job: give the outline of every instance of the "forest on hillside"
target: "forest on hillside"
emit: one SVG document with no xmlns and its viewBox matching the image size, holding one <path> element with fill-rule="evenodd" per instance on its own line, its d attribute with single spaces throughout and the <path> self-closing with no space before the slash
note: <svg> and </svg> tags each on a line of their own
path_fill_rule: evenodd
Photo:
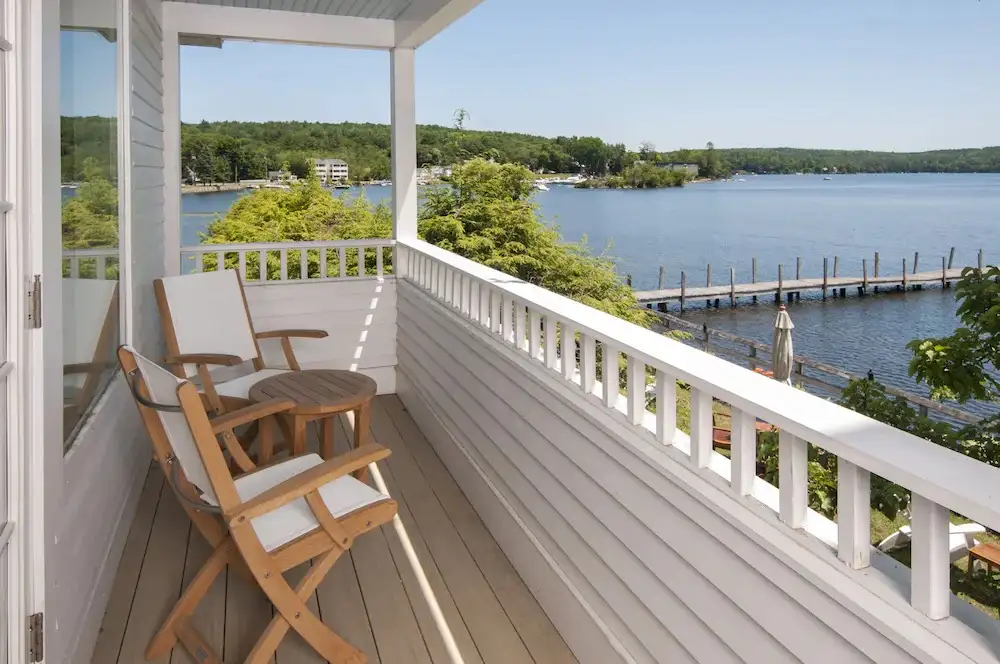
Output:
<svg viewBox="0 0 1000 664">
<path fill-rule="evenodd" d="M 703 148 L 660 152 L 648 141 L 634 151 L 623 144 L 611 144 L 597 137 L 545 137 L 521 133 L 464 129 L 424 124 L 417 128 L 417 158 L 419 166 L 452 165 L 476 156 L 526 166 L 536 172 L 585 173 L 596 176 L 618 175 L 638 161 L 698 163 L 705 177 L 720 177 L 733 172 L 782 173 L 837 171 L 846 173 L 917 172 L 1000 172 L 1000 147 L 961 149 L 911 153 L 784 148 L 717 148 L 710 143 Z M 338 157 L 348 162 L 353 180 L 389 179 L 390 175 L 390 135 L 388 125 L 367 123 L 249 122 L 205 122 L 182 125 L 182 178 L 216 182 L 263 178 L 267 172 L 286 166 L 299 175 L 304 175 L 313 157 Z M 81 181 L 84 158 L 95 158 L 109 178 L 114 176 L 114 119 L 91 116 L 62 118 L 63 181 Z"/>
</svg>

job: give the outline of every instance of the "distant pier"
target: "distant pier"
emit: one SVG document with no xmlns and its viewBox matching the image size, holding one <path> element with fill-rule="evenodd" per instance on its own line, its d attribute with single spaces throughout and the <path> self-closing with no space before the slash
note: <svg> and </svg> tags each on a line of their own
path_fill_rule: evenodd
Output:
<svg viewBox="0 0 1000 664">
<path fill-rule="evenodd" d="M 705 286 L 689 286 L 686 271 L 681 272 L 680 288 L 664 288 L 665 270 L 660 266 L 658 288 L 654 290 L 635 291 L 639 303 L 649 308 L 657 307 L 661 311 L 666 311 L 668 302 L 680 302 L 681 312 L 690 301 L 705 301 L 707 305 L 718 307 L 721 300 L 728 299 L 731 306 L 736 307 L 739 298 L 750 298 L 756 303 L 759 297 L 773 297 L 776 303 L 786 299 L 790 302 L 801 297 L 801 292 L 820 291 L 824 300 L 828 297 L 846 297 L 849 289 L 856 289 L 858 296 L 866 296 L 870 289 L 878 293 L 880 289 L 919 290 L 925 285 L 941 285 L 944 289 L 960 278 L 964 268 L 952 266 L 956 249 L 952 247 L 947 258 L 942 256 L 940 268 L 919 272 L 919 253 L 915 253 L 911 265 L 903 258 L 900 272 L 886 274 L 881 265 L 879 254 L 875 253 L 870 276 L 868 259 L 862 259 L 862 275 L 840 276 L 840 257 L 834 257 L 831 272 L 829 259 L 824 258 L 822 277 L 802 278 L 802 259 L 797 259 L 794 272 L 786 277 L 785 266 L 779 264 L 777 281 L 757 281 L 757 258 L 752 258 L 752 278 L 750 283 L 735 283 L 735 268 L 729 268 L 728 283 L 713 284 L 711 264 L 706 267 Z M 983 250 L 978 253 L 978 269 L 984 268 Z"/>
</svg>

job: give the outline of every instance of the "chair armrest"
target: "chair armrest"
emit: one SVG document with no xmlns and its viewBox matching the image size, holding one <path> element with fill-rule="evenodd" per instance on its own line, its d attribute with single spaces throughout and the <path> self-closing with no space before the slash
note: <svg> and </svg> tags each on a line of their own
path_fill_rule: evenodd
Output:
<svg viewBox="0 0 1000 664">
<path fill-rule="evenodd" d="M 236 366 L 241 364 L 245 361 L 239 356 L 226 354 L 184 354 L 178 355 L 168 356 L 164 358 L 164 363 L 169 364 L 200 364 L 230 366 Z"/>
<path fill-rule="evenodd" d="M 276 330 L 257 332 L 255 335 L 258 340 L 263 339 L 288 338 L 309 338 L 318 339 L 325 338 L 329 336 L 325 330 L 307 329 L 287 329 L 285 330 Z"/>
<path fill-rule="evenodd" d="M 227 413 L 212 419 L 211 422 L 213 433 L 217 434 L 236 427 L 253 422 L 268 416 L 287 411 L 295 407 L 295 402 L 288 399 L 271 399 Z"/>
<path fill-rule="evenodd" d="M 390 455 L 391 451 L 378 444 L 371 443 L 363 445 L 349 452 L 331 459 L 277 485 L 248 501 L 241 504 L 234 510 L 226 515 L 226 519 L 231 523 L 249 520 L 275 510 L 316 490 L 337 478 L 345 476 L 370 464 L 386 458 Z"/>
</svg>

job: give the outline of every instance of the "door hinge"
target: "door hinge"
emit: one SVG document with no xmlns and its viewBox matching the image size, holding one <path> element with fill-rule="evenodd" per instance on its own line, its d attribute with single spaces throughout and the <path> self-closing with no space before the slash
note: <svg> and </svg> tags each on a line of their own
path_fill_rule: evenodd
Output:
<svg viewBox="0 0 1000 664">
<path fill-rule="evenodd" d="M 42 662 L 44 657 L 44 613 L 36 613 L 28 617 L 28 631 L 29 657 L 28 661 L 33 663 L 38 662 Z"/>
<path fill-rule="evenodd" d="M 32 329 L 37 329 L 42 327 L 42 287 L 40 275 L 34 275 L 27 296 L 27 313 L 28 327 Z"/>
</svg>

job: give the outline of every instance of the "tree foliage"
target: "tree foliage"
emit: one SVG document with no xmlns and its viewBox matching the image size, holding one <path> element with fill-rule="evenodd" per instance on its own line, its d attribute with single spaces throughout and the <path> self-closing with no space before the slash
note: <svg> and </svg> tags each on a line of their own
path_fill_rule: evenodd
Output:
<svg viewBox="0 0 1000 664">
<path fill-rule="evenodd" d="M 62 206 L 62 245 L 64 249 L 114 248 L 118 247 L 119 218 L 117 189 L 104 175 L 96 159 L 88 156 L 82 165 L 82 184 L 75 190 L 75 195 L 65 200 Z M 97 259 L 82 258 L 78 261 L 79 277 L 92 278 L 97 270 Z M 118 262 L 116 257 L 106 260 L 106 279 L 116 279 L 118 275 Z M 65 265 L 64 276 L 69 276 L 69 266 Z"/>
<path fill-rule="evenodd" d="M 600 188 L 623 189 L 635 189 L 681 187 L 687 182 L 687 175 L 684 171 L 662 168 L 646 162 L 642 162 L 626 167 L 620 175 L 611 175 L 601 178 L 592 178 L 576 183 L 574 187 L 587 189 Z"/>
<path fill-rule="evenodd" d="M 913 353 L 908 372 L 918 381 L 929 385 L 935 398 L 951 398 L 963 403 L 970 400 L 995 401 L 1000 397 L 1000 384 L 996 371 L 1000 364 L 1000 267 L 992 266 L 982 270 L 967 267 L 954 288 L 958 304 L 957 315 L 962 325 L 947 337 L 912 340 L 906 347 Z"/>
</svg>

